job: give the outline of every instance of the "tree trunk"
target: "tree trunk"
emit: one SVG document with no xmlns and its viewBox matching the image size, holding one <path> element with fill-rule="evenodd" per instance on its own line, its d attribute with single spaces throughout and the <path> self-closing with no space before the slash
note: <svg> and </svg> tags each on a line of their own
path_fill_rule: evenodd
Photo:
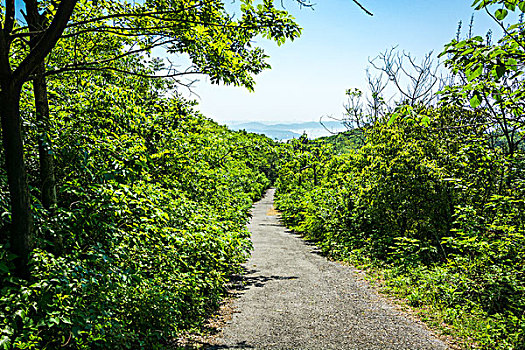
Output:
<svg viewBox="0 0 525 350">
<path fill-rule="evenodd" d="M 55 46 L 63 33 L 72 14 L 78 0 L 62 0 L 55 6 L 56 12 L 48 27 L 40 34 L 37 41 L 31 40 L 31 51 L 25 56 L 13 71 L 9 58 L 14 54 L 11 50 L 12 36 L 15 20 L 15 1 L 6 1 L 5 12 L 5 20 L 0 35 L 0 114 L 2 129 L 3 143 L 6 161 L 6 169 L 10 194 L 11 214 L 10 240 L 11 250 L 17 257 L 14 261 L 16 275 L 25 279 L 29 278 L 28 258 L 32 247 L 32 236 L 33 226 L 29 190 L 25 165 L 20 112 L 20 97 L 22 85 L 37 68 L 42 65 L 46 57 Z M 32 17 L 38 12 L 39 2 L 35 0 L 24 0 L 28 17 Z"/>
<path fill-rule="evenodd" d="M 49 210 L 53 210 L 57 202 L 54 168 L 54 162 L 49 135 L 50 129 L 50 122 L 49 107 L 47 95 L 47 83 L 44 75 L 46 68 L 44 62 L 38 64 L 33 72 L 33 86 L 35 102 L 35 109 L 38 128 L 39 158 L 41 197 L 42 205 Z M 26 2 L 27 18 L 29 28 L 32 32 L 39 33 L 45 29 L 47 25 L 45 17 L 39 13 L 37 2 Z M 37 33 L 30 40 L 29 45 L 33 51 L 38 44 L 40 37 Z"/>
<path fill-rule="evenodd" d="M 22 125 L 20 114 L 20 94 L 21 86 L 13 85 L 10 81 L 6 79 L 8 81 L 1 82 L 0 101 L 0 116 L 2 128 L 3 146 L 5 154 L 6 168 L 10 193 L 11 217 L 10 238 L 11 252 L 17 256 L 14 261 L 16 276 L 26 279 L 29 279 L 29 273 L 28 260 L 32 244 L 32 240 L 33 220 L 31 210 L 29 190 L 27 179 L 27 175 L 24 158 L 24 151 L 22 133 L 21 127 Z"/>
<path fill-rule="evenodd" d="M 35 103 L 35 107 L 39 136 L 39 157 L 41 188 L 41 200 L 44 207 L 49 210 L 53 210 L 57 203 L 56 188 L 56 183 L 54 169 L 54 159 L 49 135 L 50 129 L 50 122 L 49 107 L 47 95 L 47 84 L 44 76 L 45 68 L 44 64 L 40 64 L 34 72 L 35 77 L 33 80 Z"/>
</svg>

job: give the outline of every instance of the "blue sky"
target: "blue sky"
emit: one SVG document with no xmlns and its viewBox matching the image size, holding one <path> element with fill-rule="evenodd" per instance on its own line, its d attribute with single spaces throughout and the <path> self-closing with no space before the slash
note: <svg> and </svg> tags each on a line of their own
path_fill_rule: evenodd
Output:
<svg viewBox="0 0 525 350">
<path fill-rule="evenodd" d="M 257 84 L 253 93 L 239 87 L 210 85 L 203 76 L 193 89 L 195 94 L 189 95 L 185 89 L 180 90 L 189 98 L 196 99 L 203 114 L 221 123 L 232 123 L 246 121 L 259 121 L 268 123 L 316 121 L 323 116 L 341 117 L 344 111 L 345 91 L 349 88 L 359 88 L 366 91 L 365 71 L 369 59 L 394 46 L 420 57 L 432 50 L 437 54 L 455 35 L 459 20 L 463 21 L 464 33 L 474 11 L 470 5 L 473 0 L 360 0 L 363 5 L 375 14 L 371 18 L 357 7 L 352 0 L 318 0 L 313 9 L 299 7 L 294 0 L 283 0 L 286 9 L 292 14 L 303 29 L 302 37 L 293 42 L 288 42 L 279 48 L 275 43 L 261 39 L 255 43 L 263 48 L 270 57 L 269 62 L 273 67 L 256 77 Z M 489 27 L 496 28 L 486 14 L 476 11 L 474 33 L 484 35 Z M 239 0 L 225 0 L 228 6 L 237 7 Z M 22 5 L 22 0 L 15 0 L 18 7 Z M 184 58 L 180 63 L 184 66 Z"/>
<path fill-rule="evenodd" d="M 228 123 L 244 121 L 258 121 L 270 123 L 285 122 L 318 121 L 321 116 L 330 115 L 336 117 L 342 117 L 346 89 L 355 87 L 363 89 L 366 85 L 365 69 L 368 65 L 368 57 L 373 58 L 383 51 L 397 45 L 401 49 L 419 57 L 432 50 L 437 53 L 455 36 L 458 22 L 462 20 L 465 31 L 473 11 L 470 0 L 361 0 L 362 4 L 374 13 L 373 17 L 366 15 L 350 0 L 319 0 L 313 9 L 300 9 L 291 0 L 285 0 L 285 6 L 303 28 L 303 33 L 301 37 L 280 47 L 271 42 L 263 40 L 256 42 L 267 51 L 272 68 L 256 77 L 257 84 L 253 94 L 245 89 L 231 86 L 220 86 L 208 84 L 203 77 L 193 90 L 199 95 L 200 110 L 206 115 L 221 123 Z M 483 12 L 475 13 L 475 33 L 483 35 L 492 24 L 490 19 Z"/>
</svg>

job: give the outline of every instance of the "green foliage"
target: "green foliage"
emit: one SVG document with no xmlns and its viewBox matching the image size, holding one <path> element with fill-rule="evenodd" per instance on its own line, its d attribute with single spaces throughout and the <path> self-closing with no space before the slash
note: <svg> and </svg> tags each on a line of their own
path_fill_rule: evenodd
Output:
<svg viewBox="0 0 525 350">
<path fill-rule="evenodd" d="M 523 108 L 521 102 L 525 97 L 525 89 L 523 75 L 523 65 L 525 61 L 525 25 L 522 21 L 523 17 L 516 23 L 511 24 L 503 23 L 510 11 L 524 14 L 521 9 L 525 8 L 525 1 L 474 1 L 477 10 L 483 9 L 504 29 L 504 36 L 494 44 L 490 34 L 486 38 L 476 36 L 462 40 L 458 38 L 445 46 L 445 50 L 440 56 L 447 56 L 446 65 L 451 68 L 455 76 L 461 77 L 464 83 L 448 86 L 441 93 L 442 102 L 473 108 L 482 108 L 489 117 L 485 126 L 486 133 L 497 139 L 505 146 L 504 151 L 509 154 L 514 153 L 522 145 L 525 135 L 523 131 Z M 492 15 L 491 5 L 495 4 L 501 5 Z"/>
<path fill-rule="evenodd" d="M 337 133 L 337 134 L 325 137 L 321 137 L 313 141 L 320 143 L 325 143 L 331 145 L 333 148 L 335 153 L 340 154 L 345 153 L 349 153 L 353 150 L 360 148 L 363 144 L 362 140 L 363 136 L 363 132 L 358 129 L 354 129 L 343 132 Z"/>
<path fill-rule="evenodd" d="M 370 260 L 385 270 L 387 288 L 406 299 L 412 306 L 432 305 L 433 310 L 456 330 L 454 334 L 470 338 L 483 347 L 518 348 L 523 344 L 523 313 L 525 309 L 524 248 L 525 214 L 524 165 L 521 153 L 506 157 L 502 148 L 492 146 L 483 126 L 487 116 L 481 111 L 470 111 L 453 107 L 427 108 L 419 107 L 406 114 L 399 114 L 388 122 L 367 129 L 365 145 L 354 151 L 339 155 L 327 153 L 319 170 L 323 179 L 318 186 L 312 186 L 313 174 L 286 169 L 307 168 L 309 164 L 304 149 L 295 149 L 293 158 L 283 166 L 277 184 L 277 206 L 283 213 L 283 220 L 289 227 L 316 241 L 325 252 L 338 259 Z"/>
<path fill-rule="evenodd" d="M 222 0 L 201 1 L 189 0 L 149 0 L 136 2 L 104 0 L 93 1 L 79 0 L 64 32 L 46 60 L 46 74 L 51 75 L 67 72 L 85 71 L 118 72 L 141 76 L 152 75 L 147 69 L 129 69 L 129 60 L 141 55 L 147 66 L 158 72 L 157 76 L 165 76 L 176 78 L 178 82 L 184 82 L 184 78 L 192 74 L 207 74 L 213 83 L 233 84 L 253 90 L 255 83 L 253 76 L 270 67 L 263 49 L 253 44 L 253 39 L 259 35 L 280 45 L 300 37 L 301 30 L 294 18 L 285 11 L 276 7 L 273 0 L 256 3 L 250 0 L 242 1 L 235 14 L 228 10 Z M 29 53 L 29 46 L 24 42 L 31 32 L 24 20 L 16 20 L 14 29 L 17 34 L 13 40 L 12 51 L 8 54 L 12 66 L 16 67 Z M 48 26 L 56 15 L 57 5 L 48 1 L 36 1 L 44 26 Z M 158 57 L 158 48 L 168 54 L 185 55 L 190 59 L 188 66 L 181 68 L 167 60 Z M 17 11 L 27 12 L 23 5 L 16 3 Z M 0 7 L 0 18 L 4 17 L 5 10 Z"/>
<path fill-rule="evenodd" d="M 78 1 L 59 4 L 76 4 L 72 17 L 60 15 L 56 3 L 45 1 L 26 2 L 26 16 L 14 19 L 13 31 L 7 26 L 4 34 L 11 39 L 2 54 L 6 59 L 2 68 L 8 73 L 28 56 L 34 42 L 45 42 L 39 36 L 60 17 L 67 25 L 63 34 L 49 40 L 50 54 L 34 66 L 43 64 L 50 110 L 49 123 L 35 116 L 32 91 L 27 84 L 22 87 L 21 109 L 8 117 L 23 120 L 25 161 L 18 152 L 19 169 L 23 176 L 27 168 L 31 202 L 24 200 L 28 214 L 30 202 L 36 228 L 33 236 L 30 219 L 24 233 L 10 228 L 10 200 L 26 199 L 27 185 L 20 185 L 22 195 L 8 194 L 5 155 L 2 151 L 0 182 L 0 349 L 23 348 L 28 349 L 167 348 L 182 331 L 198 328 L 223 295 L 228 276 L 238 270 L 252 246 L 246 227 L 249 208 L 275 178 L 274 168 L 279 156 L 277 144 L 263 136 L 231 131 L 205 118 L 194 110 L 194 104 L 177 95 L 176 88 L 188 74 L 207 74 L 212 82 L 239 85 L 253 90 L 253 75 L 269 67 L 264 51 L 251 43 L 258 34 L 279 44 L 299 37 L 300 28 L 286 11 L 276 8 L 272 0 L 260 2 L 242 1 L 239 16 L 228 13 L 223 1 L 164 0 L 128 1 Z M 46 211 L 41 202 L 38 140 L 44 140 L 46 151 L 53 156 L 57 181 L 58 205 Z M 30 280 L 15 279 L 13 238 L 34 238 L 34 249 L 30 256 Z M 167 54 L 184 55 L 190 60 L 189 67 L 183 71 L 152 56 L 160 46 Z M 4 74 L 5 86 L 11 86 L 10 74 Z M 0 17 L 4 19 L 6 8 L 0 5 Z M 170 81 L 145 79 L 171 77 Z M 24 4 L 16 2 L 16 13 Z"/>
<path fill-rule="evenodd" d="M 251 203 L 261 196 L 270 183 L 271 169 L 278 153 L 275 142 L 263 136 L 230 131 L 195 112 L 191 103 L 180 98 L 162 99 L 162 84 L 130 77 L 109 76 L 93 76 L 86 73 L 78 83 L 64 78 L 50 81 L 53 124 L 51 137 L 57 168 L 59 206 L 52 215 L 38 205 L 38 186 L 34 186 L 35 217 L 38 227 L 36 248 L 31 257 L 32 280 L 28 282 L 13 278 L 11 256 L 3 239 L 0 248 L 0 310 L 1 348 L 54 349 L 62 346 L 77 349 L 112 348 L 164 348 L 182 331 L 199 327 L 221 299 L 229 275 L 238 271 L 240 263 L 244 262 L 251 247 L 246 224 Z M 37 129 L 32 115 L 27 112 L 28 158 L 33 159 L 31 154 L 37 141 Z M 30 180 L 37 184 L 37 164 L 30 163 Z M 2 203 L 3 217 L 10 216 L 5 199 Z M 6 189 L 5 176 L 2 176 L 2 194 Z M 28 93 L 24 109 L 31 97 Z"/>
<path fill-rule="evenodd" d="M 312 188 L 312 175 L 297 171 L 292 175 L 284 171 L 306 158 L 303 151 L 296 148 L 282 168 L 277 184 L 277 206 L 283 213 L 283 219 L 292 228 L 317 241 L 322 249 L 335 258 L 366 263 L 378 270 L 386 289 L 421 310 L 422 316 L 444 332 L 462 338 L 465 346 L 488 349 L 525 349 L 525 168 L 523 142 L 525 136 L 523 114 L 524 87 L 523 70 L 525 40 L 523 23 L 524 1 L 476 0 L 473 5 L 478 10 L 485 10 L 504 30 L 504 36 L 495 44 L 490 35 L 453 40 L 442 54 L 457 81 L 439 92 L 440 104 L 436 107 L 401 104 L 379 121 L 363 113 L 360 104 L 355 102 L 361 92 L 350 92 L 349 115 L 358 121 L 375 120 L 363 127 L 364 145 L 344 154 L 327 154 L 319 170 L 323 175 L 321 184 Z M 520 21 L 509 26 L 506 22 L 512 12 L 521 12 Z M 309 167 L 302 161 L 302 169 Z"/>
</svg>

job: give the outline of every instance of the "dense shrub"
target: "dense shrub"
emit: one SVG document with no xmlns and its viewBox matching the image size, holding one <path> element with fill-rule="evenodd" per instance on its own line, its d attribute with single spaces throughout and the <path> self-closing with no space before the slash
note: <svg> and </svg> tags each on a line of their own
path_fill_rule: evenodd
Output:
<svg viewBox="0 0 525 350">
<path fill-rule="evenodd" d="M 444 107 L 437 109 L 420 107 L 417 111 L 418 118 L 400 118 L 373 126 L 366 131 L 366 141 L 363 146 L 340 155 L 334 154 L 321 164 L 322 181 L 315 186 L 311 173 L 301 171 L 291 174 L 285 170 L 308 156 L 317 145 L 295 149 L 295 157 L 281 168 L 282 173 L 277 183 L 277 206 L 283 213 L 284 222 L 308 238 L 317 240 L 321 248 L 335 258 L 357 260 L 367 259 L 384 270 L 387 288 L 405 298 L 414 306 L 430 305 L 465 338 L 471 338 L 476 345 L 489 348 L 523 348 L 524 340 L 525 281 L 524 270 L 525 238 L 525 203 L 523 154 L 504 155 L 502 148 L 491 146 L 478 125 L 484 115 L 465 110 Z M 308 168 L 307 161 L 300 169 Z"/>
<path fill-rule="evenodd" d="M 277 154 L 273 141 L 258 135 L 230 131 L 195 112 L 190 103 L 180 98 L 162 99 L 151 84 L 130 79 L 128 89 L 118 88 L 101 76 L 89 88 L 85 86 L 76 94 L 55 94 L 52 101 L 53 117 L 52 137 L 57 171 L 59 205 L 52 213 L 38 205 L 38 173 L 36 163 L 30 169 L 35 204 L 34 214 L 37 225 L 36 248 L 31 257 L 31 281 L 24 281 L 12 277 L 12 257 L 7 253 L 5 217 L 9 217 L 5 177 L 1 175 L 2 240 L 0 244 L 0 348 L 55 349 L 61 347 L 80 349 L 163 348 L 182 331 L 197 328 L 220 301 L 229 275 L 237 271 L 252 247 L 247 229 L 248 210 L 270 184 L 271 168 Z M 28 114 L 28 153 L 35 149 L 37 139 L 32 115 Z M 56 81 L 55 91 L 76 88 L 65 81 Z M 60 97 L 68 98 L 67 105 Z"/>
</svg>

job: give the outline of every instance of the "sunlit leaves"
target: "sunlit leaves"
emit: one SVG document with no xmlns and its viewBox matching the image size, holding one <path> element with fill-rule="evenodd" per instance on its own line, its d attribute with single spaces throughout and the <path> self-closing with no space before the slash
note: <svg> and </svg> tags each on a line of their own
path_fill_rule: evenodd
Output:
<svg viewBox="0 0 525 350">
<path fill-rule="evenodd" d="M 125 71 L 133 74 L 169 76 L 179 83 L 188 83 L 184 78 L 189 74 L 207 74 L 212 82 L 238 85 L 253 89 L 254 85 L 253 76 L 268 68 L 267 58 L 262 49 L 252 45 L 254 37 L 260 35 L 281 45 L 288 39 L 292 40 L 300 36 L 300 29 L 294 19 L 284 10 L 276 8 L 273 1 L 269 0 L 256 4 L 249 1 L 241 3 L 241 14 L 234 16 L 226 10 L 221 0 L 206 1 L 194 0 L 149 0 L 145 2 L 109 1 L 103 0 L 96 2 L 80 1 L 65 34 L 52 54 L 48 64 L 48 70 L 52 72 L 71 71 L 82 69 L 109 71 Z M 163 65 L 155 64 L 156 72 L 132 71 L 127 70 L 126 58 L 139 59 L 146 62 L 159 52 L 156 48 L 174 55 L 188 54 L 191 62 L 189 67 L 180 67 L 173 57 Z"/>
<path fill-rule="evenodd" d="M 520 11 L 525 12 L 525 1 L 521 0 L 474 0 L 472 6 L 476 10 L 481 10 L 487 8 L 492 5 L 498 5 L 503 8 L 497 10 L 496 13 L 500 13 L 504 17 L 498 19 L 502 20 L 506 15 L 506 13 L 503 15 L 504 12 L 511 11 L 515 11 L 517 6 Z"/>
<path fill-rule="evenodd" d="M 321 249 L 335 258 L 351 261 L 365 261 L 379 268 L 387 266 L 386 284 L 398 291 L 401 282 L 411 304 L 425 308 L 438 306 L 435 310 L 446 313 L 443 322 L 449 323 L 452 330 L 460 324 L 462 335 L 467 330 L 472 342 L 488 348 L 507 349 L 521 346 L 523 319 L 521 315 L 524 308 L 522 262 L 524 254 L 523 217 L 525 210 L 523 174 L 522 150 L 518 157 L 505 157 L 500 148 L 492 148 L 482 132 L 487 113 L 475 101 L 474 109 L 445 106 L 418 110 L 425 128 L 402 116 L 400 107 L 397 116 L 387 124 L 376 124 L 367 129 L 366 145 L 345 155 L 335 155 L 323 165 L 323 172 L 329 175 L 319 188 L 311 188 L 312 174 L 304 172 L 302 181 L 297 181 L 297 166 L 302 159 L 308 160 L 298 148 L 294 156 L 283 168 L 296 170 L 282 173 L 278 183 L 278 205 L 285 223 L 315 242 Z M 481 96 L 471 85 L 463 97 L 474 96 L 473 101 Z M 498 326 L 498 332 L 489 332 L 481 325 Z M 464 322 L 449 316 L 461 312 Z M 303 169 L 313 163 L 304 162 Z M 484 321 L 477 320 L 481 313 Z"/>
<path fill-rule="evenodd" d="M 495 13 L 495 17 L 499 20 L 501 21 L 505 19 L 508 14 L 508 10 L 504 9 L 498 9 Z"/>
<path fill-rule="evenodd" d="M 55 220 L 49 220 L 39 211 L 37 217 L 43 228 L 39 235 L 39 246 L 52 247 L 54 242 L 40 238 L 45 234 L 60 235 L 65 251 L 59 257 L 39 249 L 33 255 L 34 266 L 33 277 L 40 282 L 23 295 L 17 288 L 3 289 L 0 295 L 0 319 L 14 330 L 9 334 L 2 332 L 4 344 L 18 344 L 17 348 L 59 347 L 67 342 L 71 348 L 86 349 L 96 347 L 131 348 L 140 343 L 144 348 L 158 347 L 159 337 L 174 338 L 183 330 L 199 326 L 223 293 L 227 275 L 238 271 L 251 246 L 245 226 L 252 201 L 260 197 L 268 185 L 272 164 L 278 157 L 275 143 L 264 136 L 231 131 L 202 116 L 192 108 L 192 103 L 177 97 L 165 99 L 161 94 L 169 85 L 146 79 L 116 74 L 102 76 L 83 71 L 75 80 L 64 76 L 50 80 L 51 108 L 54 116 L 52 133 L 57 159 L 57 174 L 61 181 L 59 193 L 61 204 Z M 4 246 L 0 246 L 0 279 L 12 272 Z M 27 146 L 36 143 L 31 128 L 28 132 Z M 22 106 L 29 109 L 31 96 L 25 96 Z M 140 63 L 131 61 L 129 68 L 140 68 Z"/>
<path fill-rule="evenodd" d="M 463 40 L 454 40 L 446 46 L 441 56 L 447 55 L 446 65 L 450 68 L 456 76 L 463 79 L 462 84 L 444 89 L 442 93 L 444 103 L 454 102 L 473 108 L 484 108 L 491 115 L 492 125 L 486 133 L 504 135 L 507 152 L 513 153 L 518 145 L 524 140 L 523 128 L 524 116 L 516 112 L 525 97 L 525 82 L 523 78 L 525 58 L 525 38 L 522 23 L 516 23 L 505 28 L 504 35 L 496 44 L 479 36 Z M 491 5 L 498 4 L 502 7 L 496 10 L 494 17 L 497 21 L 503 21 L 513 11 L 520 10 L 524 5 L 524 1 L 476 1 L 478 8 L 487 8 Z"/>
<path fill-rule="evenodd" d="M 479 93 L 474 93 L 471 98 L 470 101 L 470 106 L 473 108 L 477 108 L 481 103 L 482 102 L 481 97 Z"/>
<path fill-rule="evenodd" d="M 466 70 L 465 74 L 466 74 L 468 81 L 471 81 L 479 77 L 483 72 L 483 66 L 481 65 L 477 66 L 474 66 Z"/>
</svg>

